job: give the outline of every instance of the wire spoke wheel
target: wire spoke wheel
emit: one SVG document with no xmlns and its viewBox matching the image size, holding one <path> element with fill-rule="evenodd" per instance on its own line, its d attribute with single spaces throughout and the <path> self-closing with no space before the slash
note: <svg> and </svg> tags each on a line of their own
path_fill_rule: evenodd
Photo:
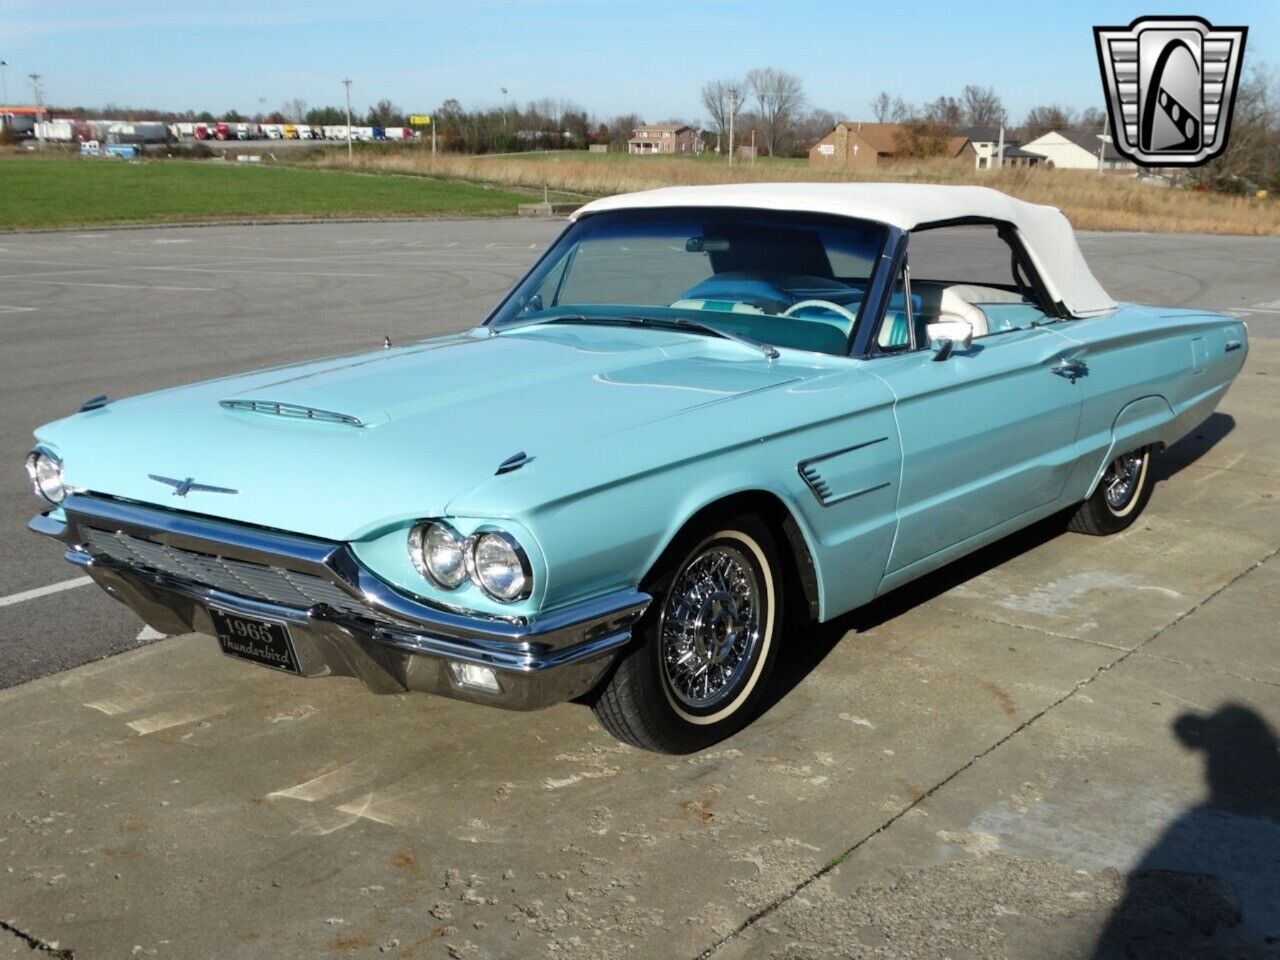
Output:
<svg viewBox="0 0 1280 960">
<path fill-rule="evenodd" d="M 676 699 L 685 706 L 699 711 L 713 709 L 736 695 L 752 666 L 762 635 L 762 589 L 754 564 L 742 550 L 732 544 L 718 543 L 709 546 L 686 564 L 672 583 L 662 614 L 660 629 L 660 658 L 665 680 Z"/>
<path fill-rule="evenodd" d="M 1142 450 L 1123 455 L 1117 458 L 1109 465 L 1102 478 L 1102 485 L 1108 505 L 1115 511 L 1121 511 L 1130 503 L 1137 491 L 1144 460 Z"/>
<path fill-rule="evenodd" d="M 1118 533 L 1132 524 L 1145 508 L 1152 491 L 1150 469 L 1153 447 L 1145 446 L 1124 453 L 1107 463 L 1095 488 L 1089 497 L 1079 505 L 1069 522 L 1069 528 L 1077 532 L 1098 536 Z"/>
</svg>

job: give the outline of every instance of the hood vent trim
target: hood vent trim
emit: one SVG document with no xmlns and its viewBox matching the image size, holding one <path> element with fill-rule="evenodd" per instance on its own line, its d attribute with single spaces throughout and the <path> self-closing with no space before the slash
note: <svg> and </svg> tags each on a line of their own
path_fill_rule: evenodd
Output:
<svg viewBox="0 0 1280 960">
<path fill-rule="evenodd" d="M 502 475 L 519 469 L 529 463 L 535 458 L 526 454 L 524 451 L 520 451 L 502 462 L 495 471 L 495 475 Z"/>
<path fill-rule="evenodd" d="M 226 409 L 260 413 L 294 419 L 308 420 L 331 423 L 341 423 L 357 427 L 364 426 L 364 421 L 353 415 L 319 409 L 303 405 L 270 401 L 242 399 L 229 399 L 219 401 L 219 405 Z"/>
</svg>

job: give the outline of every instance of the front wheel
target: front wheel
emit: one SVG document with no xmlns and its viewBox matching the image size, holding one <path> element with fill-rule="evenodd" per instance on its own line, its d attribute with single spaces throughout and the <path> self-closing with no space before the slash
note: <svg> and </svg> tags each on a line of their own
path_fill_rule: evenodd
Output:
<svg viewBox="0 0 1280 960">
<path fill-rule="evenodd" d="M 1078 507 L 1069 524 L 1070 530 L 1091 535 L 1106 535 L 1120 532 L 1132 524 L 1144 509 L 1152 493 L 1149 472 L 1152 448 L 1143 447 L 1115 458 L 1107 467 L 1094 493 Z"/>
<path fill-rule="evenodd" d="M 776 655 L 782 618 L 782 584 L 776 544 L 768 527 L 754 516 L 741 516 L 721 522 L 700 523 L 682 533 L 645 586 L 655 600 L 637 628 L 636 644 L 624 655 L 596 697 L 593 708 L 602 726 L 617 738 L 638 747 L 664 753 L 687 753 L 700 750 L 732 734 L 752 718 L 760 703 Z"/>
</svg>

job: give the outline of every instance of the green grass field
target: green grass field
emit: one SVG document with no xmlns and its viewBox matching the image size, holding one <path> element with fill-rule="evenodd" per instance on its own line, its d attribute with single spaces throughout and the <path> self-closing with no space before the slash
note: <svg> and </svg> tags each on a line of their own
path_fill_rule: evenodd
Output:
<svg viewBox="0 0 1280 960">
<path fill-rule="evenodd" d="M 0 158 L 0 230 L 115 223 L 206 221 L 223 219 L 392 216 L 515 215 L 517 204 L 535 199 L 514 191 L 458 181 L 275 167 L 215 161 L 149 161 L 134 163 L 113 159 Z"/>
</svg>

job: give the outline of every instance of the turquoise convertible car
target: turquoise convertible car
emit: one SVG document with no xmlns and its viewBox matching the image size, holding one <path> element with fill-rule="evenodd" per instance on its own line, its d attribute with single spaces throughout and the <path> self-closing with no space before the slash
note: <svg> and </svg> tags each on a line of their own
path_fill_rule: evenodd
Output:
<svg viewBox="0 0 1280 960">
<path fill-rule="evenodd" d="M 63 542 L 67 558 L 161 633 L 206 632 L 231 656 L 302 676 L 354 675 L 375 692 L 420 690 L 517 710 L 582 699 L 616 737 L 653 751 L 695 751 L 736 731 L 758 711 L 773 665 L 794 652 L 806 622 L 828 621 L 1037 519 L 1071 509 L 1073 530 L 1108 535 L 1131 525 L 1151 496 L 1150 458 L 1208 417 L 1240 370 L 1248 348 L 1242 321 L 1201 310 L 1115 304 L 1092 275 L 1063 214 L 980 187 L 791 183 L 665 189 L 598 200 L 585 206 L 482 325 L 453 336 L 236 376 L 109 402 L 98 397 L 73 416 L 41 427 L 27 465 L 36 492 L 49 506 L 30 526 Z"/>
</svg>

